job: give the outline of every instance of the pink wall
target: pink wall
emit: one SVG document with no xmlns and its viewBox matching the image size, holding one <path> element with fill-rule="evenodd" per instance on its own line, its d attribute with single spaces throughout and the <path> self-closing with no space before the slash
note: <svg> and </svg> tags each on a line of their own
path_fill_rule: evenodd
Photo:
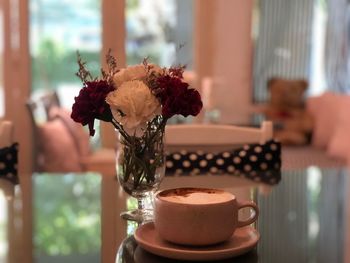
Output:
<svg viewBox="0 0 350 263">
<path fill-rule="evenodd" d="M 211 100 L 212 106 L 221 112 L 219 122 L 224 123 L 246 123 L 249 119 L 249 111 L 251 103 L 252 56 L 252 44 L 251 31 L 253 0 L 218 0 L 216 1 L 202 1 L 198 3 L 199 13 L 197 23 L 197 41 L 195 47 L 200 49 L 196 54 L 196 69 L 199 78 L 208 77 L 212 78 L 212 95 Z M 200 21 L 205 21 L 201 25 Z"/>
</svg>

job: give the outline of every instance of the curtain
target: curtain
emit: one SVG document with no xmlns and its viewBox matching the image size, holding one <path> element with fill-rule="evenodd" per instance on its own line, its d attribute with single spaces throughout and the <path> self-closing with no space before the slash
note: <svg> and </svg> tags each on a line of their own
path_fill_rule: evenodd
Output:
<svg viewBox="0 0 350 263">
<path fill-rule="evenodd" d="M 259 12 L 258 37 L 255 43 L 253 78 L 254 102 L 265 102 L 268 98 L 268 94 L 266 86 L 268 79 L 272 77 L 295 78 L 301 78 L 308 79 L 310 72 L 310 66 L 312 27 L 314 4 L 314 0 L 259 0 Z"/>
<path fill-rule="evenodd" d="M 328 0 L 328 14 L 327 29 L 325 55 L 325 70 L 327 86 L 328 90 L 341 93 L 350 92 L 349 48 L 349 38 L 350 34 L 349 29 L 350 22 L 349 5 L 349 0 Z"/>
</svg>

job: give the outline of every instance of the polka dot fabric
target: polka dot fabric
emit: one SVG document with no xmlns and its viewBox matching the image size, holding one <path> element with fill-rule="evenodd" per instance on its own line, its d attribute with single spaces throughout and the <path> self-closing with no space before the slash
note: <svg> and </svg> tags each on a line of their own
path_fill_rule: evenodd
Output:
<svg viewBox="0 0 350 263">
<path fill-rule="evenodd" d="M 226 151 L 214 154 L 200 151 L 194 152 L 189 152 L 183 151 L 167 154 L 166 169 L 167 175 L 186 175 L 190 174 L 194 175 L 199 174 L 224 174 L 231 174 L 241 176 L 257 181 L 273 184 L 279 182 L 281 175 L 280 169 L 281 167 L 281 143 L 271 140 L 264 144 L 255 144 L 245 145 L 241 148 L 230 151 Z"/>
<path fill-rule="evenodd" d="M 0 178 L 2 178 L 8 180 L 14 184 L 19 184 L 17 171 L 18 155 L 18 145 L 19 144 L 15 143 L 13 145 L 9 147 L 5 147 L 1 149 L 0 150 Z"/>
</svg>

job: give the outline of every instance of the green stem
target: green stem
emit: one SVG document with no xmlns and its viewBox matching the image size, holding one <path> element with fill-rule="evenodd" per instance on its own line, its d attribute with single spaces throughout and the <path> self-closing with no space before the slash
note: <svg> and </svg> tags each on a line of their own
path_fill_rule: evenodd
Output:
<svg viewBox="0 0 350 263">
<path fill-rule="evenodd" d="M 124 165 L 123 169 L 125 174 L 123 176 L 126 181 L 133 179 L 133 187 L 136 189 L 142 185 L 142 182 L 145 178 L 148 184 L 155 181 L 155 172 L 158 166 L 162 165 L 163 152 L 159 153 L 159 147 L 162 147 L 162 138 L 167 120 L 168 119 L 159 119 L 162 117 L 158 116 L 147 124 L 147 128 L 141 138 L 128 135 L 121 125 L 114 119 L 112 122 L 114 126 L 120 133 L 124 140 L 120 142 L 123 146 L 124 157 Z M 152 158 L 153 163 L 149 163 Z M 156 141 L 160 139 L 160 142 Z"/>
<path fill-rule="evenodd" d="M 131 143 L 129 136 L 125 131 L 121 125 L 120 125 L 118 121 L 116 121 L 114 117 L 112 117 L 112 121 L 111 122 L 116 129 L 120 132 L 123 137 L 129 145 L 130 147 Z"/>
<path fill-rule="evenodd" d="M 148 141 L 148 145 L 147 143 L 145 143 L 141 151 L 141 154 L 143 154 L 145 150 L 148 146 L 149 145 L 152 145 L 155 139 L 159 132 L 163 132 L 164 131 L 167 120 L 166 118 L 163 118 L 161 123 L 160 124 L 157 128 L 155 132 L 153 133 Z"/>
</svg>

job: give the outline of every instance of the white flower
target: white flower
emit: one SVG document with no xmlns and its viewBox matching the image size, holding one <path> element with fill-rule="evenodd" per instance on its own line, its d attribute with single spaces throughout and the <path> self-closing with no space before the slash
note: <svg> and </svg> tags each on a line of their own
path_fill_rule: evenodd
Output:
<svg viewBox="0 0 350 263">
<path fill-rule="evenodd" d="M 116 84 L 116 88 L 117 87 L 121 86 L 123 82 L 139 79 L 141 79 L 145 77 L 147 73 L 145 68 L 144 65 L 140 64 L 138 65 L 130 66 L 126 68 L 124 68 L 117 72 L 113 77 L 114 83 Z"/>
<path fill-rule="evenodd" d="M 146 67 L 142 64 L 137 64 L 139 65 L 130 66 L 126 68 L 124 68 L 117 72 L 113 77 L 114 82 L 116 86 L 117 87 L 121 86 L 124 82 L 134 80 L 141 80 L 141 79 L 146 77 L 147 73 L 147 71 Z M 151 66 L 150 72 L 154 71 L 158 73 L 160 73 L 162 69 L 158 66 L 153 64 L 149 64 L 149 66 Z"/>
<path fill-rule="evenodd" d="M 122 84 L 116 90 L 109 93 L 106 98 L 106 102 L 110 105 L 111 110 L 114 117 L 124 128 L 129 134 L 135 132 L 137 127 L 138 128 L 144 125 L 149 121 L 153 119 L 156 115 L 160 113 L 160 104 L 158 100 L 151 92 L 148 86 L 139 80 L 133 80 L 131 81 L 127 81 Z"/>
<path fill-rule="evenodd" d="M 163 72 L 163 69 L 159 66 L 155 64 L 148 64 L 149 67 L 150 65 L 150 73 L 153 72 L 160 74 Z"/>
</svg>

